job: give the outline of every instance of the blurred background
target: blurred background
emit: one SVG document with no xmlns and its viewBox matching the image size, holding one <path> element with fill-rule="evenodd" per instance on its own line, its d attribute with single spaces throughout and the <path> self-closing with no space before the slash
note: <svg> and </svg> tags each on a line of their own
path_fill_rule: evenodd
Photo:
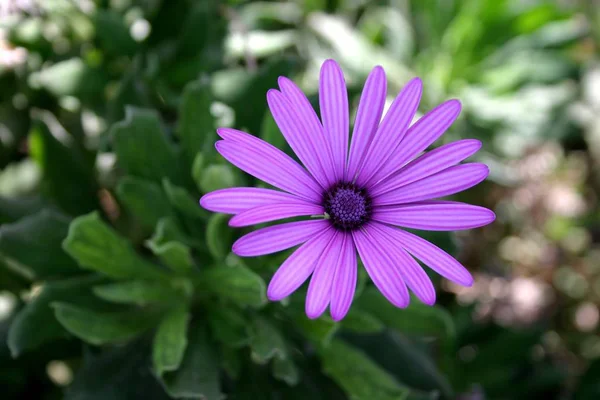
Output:
<svg viewBox="0 0 600 400">
<path fill-rule="evenodd" d="M 135 399 L 139 398 L 264 399 L 600 399 L 600 58 L 600 1 L 588 0 L 295 0 L 285 1 L 197 0 L 0 0 L 0 384 L 4 399 Z M 259 184 L 220 159 L 214 150 L 215 126 L 233 126 L 258 136 L 285 150 L 286 144 L 267 111 L 265 94 L 282 74 L 296 80 L 317 107 L 319 66 L 327 58 L 335 58 L 344 67 L 353 113 L 364 80 L 373 65 L 383 65 L 388 75 L 389 103 L 411 76 L 421 76 L 425 85 L 420 114 L 452 96 L 463 101 L 462 116 L 437 145 L 463 138 L 480 138 L 484 147 L 474 158 L 491 166 L 490 179 L 456 198 L 493 209 L 499 218 L 491 226 L 464 233 L 422 234 L 458 258 L 476 277 L 472 288 L 459 287 L 433 276 L 440 297 L 436 308 L 413 303 L 407 310 L 397 310 L 382 300 L 362 273 L 352 313 L 339 325 L 324 317 L 312 322 L 303 315 L 303 290 L 281 304 L 267 304 L 264 292 L 270 276 L 288 253 L 241 260 L 230 254 L 231 242 L 244 230 L 227 228 L 227 216 L 208 214 L 196 205 L 201 194 L 221 187 Z"/>
</svg>

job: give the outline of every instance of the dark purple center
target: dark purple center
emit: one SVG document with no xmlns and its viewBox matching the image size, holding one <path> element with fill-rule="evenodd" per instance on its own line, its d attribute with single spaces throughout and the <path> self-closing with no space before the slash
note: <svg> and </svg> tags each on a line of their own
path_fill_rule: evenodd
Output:
<svg viewBox="0 0 600 400">
<path fill-rule="evenodd" d="M 350 183 L 339 183 L 328 190 L 324 195 L 323 205 L 327 214 L 335 227 L 341 230 L 353 230 L 358 228 L 368 221 L 371 211 L 371 201 L 365 190 Z"/>
</svg>

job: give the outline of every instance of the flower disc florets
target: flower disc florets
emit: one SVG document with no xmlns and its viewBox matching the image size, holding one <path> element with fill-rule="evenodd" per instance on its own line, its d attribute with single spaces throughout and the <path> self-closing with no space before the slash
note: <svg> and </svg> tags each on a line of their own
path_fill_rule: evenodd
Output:
<svg viewBox="0 0 600 400">
<path fill-rule="evenodd" d="M 369 219 L 371 212 L 371 201 L 365 189 L 358 187 L 351 183 L 340 183 L 335 185 L 326 192 L 323 197 L 323 206 L 331 221 L 335 228 L 346 231 L 357 229 L 366 223 Z"/>
</svg>

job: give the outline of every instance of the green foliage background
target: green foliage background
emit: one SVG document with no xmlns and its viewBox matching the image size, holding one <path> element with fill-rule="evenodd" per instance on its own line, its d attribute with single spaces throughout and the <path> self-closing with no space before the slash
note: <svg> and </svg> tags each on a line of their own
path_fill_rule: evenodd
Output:
<svg viewBox="0 0 600 400">
<path fill-rule="evenodd" d="M 0 386 L 5 399 L 279 399 L 423 400 L 428 399 L 600 399 L 598 308 L 600 301 L 600 181 L 597 168 L 600 162 L 600 72 L 598 52 L 600 6 L 594 0 L 376 0 L 219 1 L 215 0 L 2 0 L 0 10 L 0 349 Z M 289 151 L 266 107 L 265 93 L 284 74 L 299 83 L 317 107 L 318 70 L 325 58 L 336 58 L 345 70 L 353 111 L 364 79 L 374 64 L 383 65 L 388 75 L 390 100 L 410 77 L 420 76 L 426 84 L 421 114 L 451 96 L 462 100 L 465 112 L 442 141 L 478 137 L 485 145 L 477 158 L 491 166 L 490 180 L 457 197 L 496 210 L 498 222 L 467 234 L 422 234 L 461 260 L 477 277 L 472 289 L 459 289 L 432 275 L 439 292 L 439 304 L 431 308 L 415 301 L 405 310 L 395 309 L 378 294 L 361 269 L 354 307 L 341 324 L 324 317 L 311 321 L 304 316 L 303 289 L 282 303 L 267 303 L 265 285 L 288 253 L 243 260 L 230 253 L 232 241 L 249 230 L 228 228 L 228 216 L 208 213 L 197 205 L 202 194 L 219 188 L 261 184 L 227 164 L 214 150 L 215 128 L 223 125 L 245 130 Z"/>
</svg>

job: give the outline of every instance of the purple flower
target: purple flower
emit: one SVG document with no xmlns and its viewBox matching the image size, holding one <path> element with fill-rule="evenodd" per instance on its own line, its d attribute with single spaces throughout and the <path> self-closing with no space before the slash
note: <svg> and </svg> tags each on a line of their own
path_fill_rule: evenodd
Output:
<svg viewBox="0 0 600 400">
<path fill-rule="evenodd" d="M 470 286 L 474 280 L 466 268 L 437 246 L 398 227 L 437 231 L 462 230 L 485 226 L 495 219 L 494 213 L 486 208 L 457 202 L 436 199 L 465 190 L 483 181 L 489 173 L 488 167 L 480 163 L 458 164 L 481 149 L 479 140 L 466 139 L 447 144 L 421 155 L 423 151 L 442 135 L 460 114 L 461 106 L 458 100 L 449 100 L 436 107 L 411 126 L 422 93 L 422 81 L 416 78 L 407 83 L 381 121 L 386 95 L 386 80 L 383 68 L 375 67 L 367 78 L 360 100 L 350 143 L 347 89 L 342 71 L 335 61 L 327 60 L 321 68 L 319 95 L 321 121 L 304 94 L 292 81 L 284 77 L 279 78 L 280 90 L 270 90 L 267 95 L 269 107 L 280 130 L 305 168 L 277 148 L 249 134 L 229 128 L 217 129 L 221 140 L 216 143 L 217 151 L 232 164 L 282 191 L 252 187 L 217 190 L 202 197 L 200 204 L 210 211 L 234 214 L 229 226 L 241 227 L 294 217 L 309 216 L 314 218 L 266 227 L 245 235 L 233 244 L 233 253 L 246 258 L 278 252 L 301 244 L 275 273 L 268 287 L 268 299 L 277 301 L 287 297 L 311 277 L 306 298 L 306 315 L 317 319 L 329 306 L 332 319 L 340 320 L 348 313 L 355 291 L 357 278 L 357 251 L 373 283 L 394 306 L 405 307 L 409 304 L 409 289 L 425 304 L 434 305 L 436 296 L 434 286 L 415 258 L 446 278 L 461 285 Z"/>
</svg>

